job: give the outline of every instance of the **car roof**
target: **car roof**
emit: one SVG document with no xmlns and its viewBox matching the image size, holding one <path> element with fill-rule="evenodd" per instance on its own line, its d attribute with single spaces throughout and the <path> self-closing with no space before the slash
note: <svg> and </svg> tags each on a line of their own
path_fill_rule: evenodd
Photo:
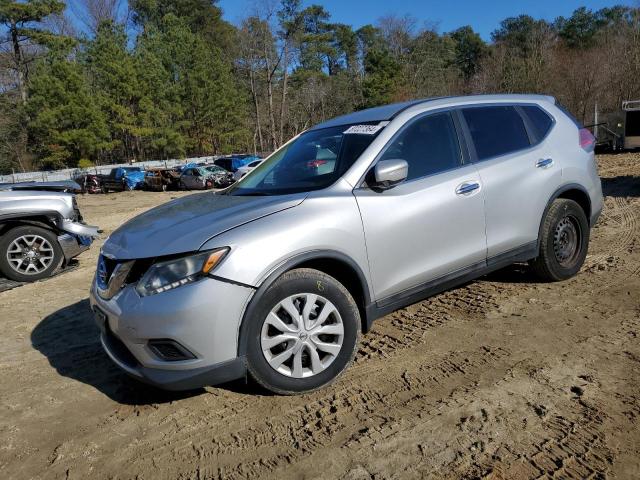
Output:
<svg viewBox="0 0 640 480">
<path fill-rule="evenodd" d="M 386 105 L 362 110 L 337 117 L 316 125 L 309 129 L 309 131 L 350 124 L 389 121 L 404 111 L 412 107 L 428 103 L 441 104 L 443 107 L 449 104 L 453 105 L 466 102 L 472 103 L 476 103 L 504 101 L 523 102 L 530 101 L 534 102 L 543 101 L 555 103 L 555 99 L 551 96 L 528 94 L 494 94 L 490 95 L 480 95 L 437 97 L 433 97 L 414 100 Z"/>
<path fill-rule="evenodd" d="M 408 108 L 415 105 L 431 100 L 432 99 L 422 99 L 396 103 L 361 110 L 337 117 L 316 125 L 308 130 L 315 130 L 348 124 L 376 122 L 390 120 L 399 113 Z"/>
</svg>

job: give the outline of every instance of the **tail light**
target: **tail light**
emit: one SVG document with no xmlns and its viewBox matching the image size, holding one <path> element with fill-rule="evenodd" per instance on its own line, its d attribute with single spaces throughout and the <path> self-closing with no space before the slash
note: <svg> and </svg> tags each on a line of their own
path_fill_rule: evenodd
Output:
<svg viewBox="0 0 640 480">
<path fill-rule="evenodd" d="M 581 128 L 579 131 L 579 139 L 580 147 L 584 150 L 588 152 L 594 151 L 596 140 L 592 133 L 586 128 Z"/>
</svg>

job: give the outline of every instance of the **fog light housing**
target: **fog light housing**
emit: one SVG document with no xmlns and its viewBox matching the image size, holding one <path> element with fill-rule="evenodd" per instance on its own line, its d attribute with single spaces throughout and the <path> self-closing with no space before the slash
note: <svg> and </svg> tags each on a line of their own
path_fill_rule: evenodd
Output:
<svg viewBox="0 0 640 480">
<path fill-rule="evenodd" d="M 148 340 L 148 346 L 155 356 L 164 361 L 178 361 L 191 360 L 196 358 L 196 356 L 183 346 L 174 340 L 166 339 Z"/>
</svg>

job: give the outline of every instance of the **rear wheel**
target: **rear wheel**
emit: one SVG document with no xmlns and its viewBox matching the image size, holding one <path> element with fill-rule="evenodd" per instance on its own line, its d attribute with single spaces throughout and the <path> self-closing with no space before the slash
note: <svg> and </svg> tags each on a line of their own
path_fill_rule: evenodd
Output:
<svg viewBox="0 0 640 480">
<path fill-rule="evenodd" d="M 34 226 L 21 226 L 13 229 L 4 234 L 0 242 L 0 270 L 6 277 L 16 281 L 27 282 L 38 280 L 50 276 L 61 264 L 63 260 L 63 254 L 55 234 L 49 230 Z"/>
<path fill-rule="evenodd" d="M 577 202 L 567 199 L 556 199 L 548 210 L 543 221 L 540 242 L 540 248 L 538 257 L 530 262 L 533 270 L 541 279 L 552 281 L 564 280 L 572 277 L 579 271 L 583 264 L 587 254 L 589 239 L 589 227 L 586 214 Z"/>
<path fill-rule="evenodd" d="M 345 287 L 334 278 L 316 270 L 308 269 L 297 269 L 284 274 L 271 286 L 260 300 L 247 333 L 248 337 L 247 362 L 250 375 L 265 388 L 279 394 L 298 394 L 312 391 L 330 384 L 345 370 L 352 361 L 357 348 L 360 332 L 360 317 L 356 303 Z"/>
</svg>

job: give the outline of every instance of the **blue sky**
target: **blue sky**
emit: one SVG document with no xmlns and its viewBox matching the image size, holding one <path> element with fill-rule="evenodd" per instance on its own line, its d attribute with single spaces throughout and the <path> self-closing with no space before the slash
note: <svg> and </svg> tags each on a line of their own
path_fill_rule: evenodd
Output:
<svg viewBox="0 0 640 480">
<path fill-rule="evenodd" d="M 634 6 L 634 1 L 570 0 L 495 0 L 491 1 L 473 0 L 303 0 L 303 5 L 322 4 L 332 15 L 332 21 L 349 24 L 356 28 L 369 23 L 374 23 L 379 17 L 392 13 L 402 15 L 409 13 L 420 21 L 436 22 L 441 32 L 450 31 L 467 24 L 472 26 L 486 40 L 490 40 L 490 34 L 504 18 L 525 13 L 537 18 L 552 20 L 559 16 L 569 16 L 577 7 L 584 6 L 594 10 L 619 4 Z M 224 15 L 227 20 L 236 23 L 250 12 L 256 0 L 220 0 L 219 5 L 224 11 Z"/>
</svg>

